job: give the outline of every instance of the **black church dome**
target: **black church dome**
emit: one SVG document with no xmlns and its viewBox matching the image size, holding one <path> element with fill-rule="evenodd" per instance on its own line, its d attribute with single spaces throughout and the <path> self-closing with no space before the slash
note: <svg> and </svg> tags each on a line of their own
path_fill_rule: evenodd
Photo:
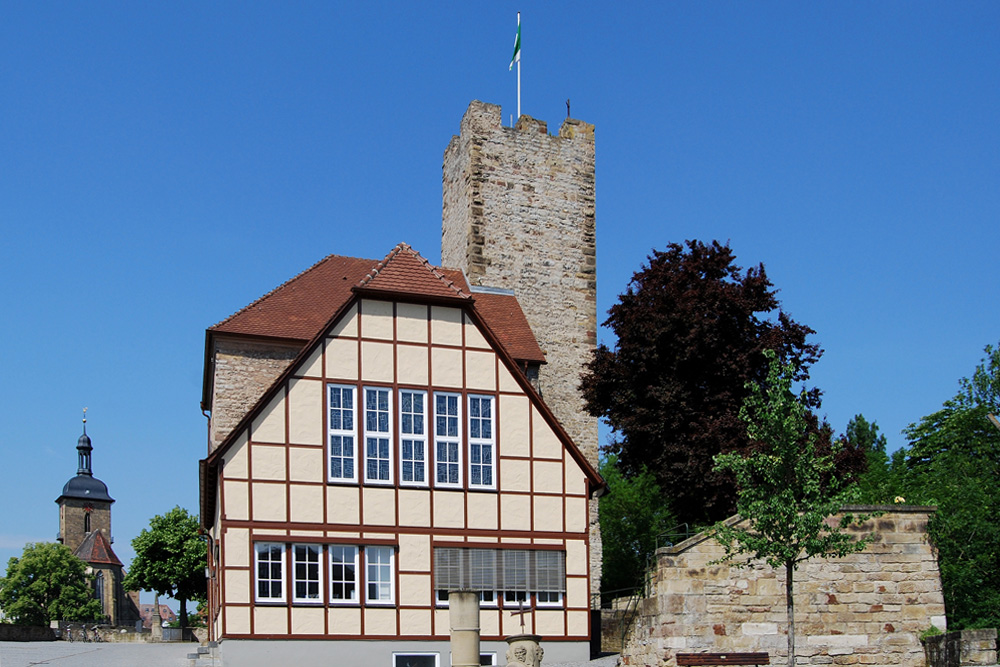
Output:
<svg viewBox="0 0 1000 667">
<path fill-rule="evenodd" d="M 72 478 L 64 485 L 61 496 L 57 501 L 58 502 L 64 498 L 72 498 L 93 500 L 111 502 L 115 501 L 109 496 L 106 484 L 91 475 L 79 474 Z"/>
</svg>

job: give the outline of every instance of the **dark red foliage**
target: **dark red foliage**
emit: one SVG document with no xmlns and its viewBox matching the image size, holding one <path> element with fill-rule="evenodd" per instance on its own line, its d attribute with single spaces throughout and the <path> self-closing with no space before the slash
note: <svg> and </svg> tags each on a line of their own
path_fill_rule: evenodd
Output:
<svg viewBox="0 0 1000 667">
<path fill-rule="evenodd" d="M 728 245 L 688 241 L 686 245 L 670 244 L 664 252 L 654 251 L 612 308 L 605 324 L 613 329 L 619 339 L 614 350 L 601 344 L 582 379 L 581 388 L 590 414 L 606 418 L 619 440 L 606 448 L 616 453 L 626 472 L 638 472 L 645 464 L 655 475 L 681 521 L 703 523 L 721 519 L 735 511 L 735 487 L 730 479 L 713 471 L 713 457 L 716 453 L 747 449 L 749 444 L 739 411 L 749 384 L 764 381 L 769 366 L 762 352 L 774 348 L 783 361 L 795 363 L 800 370 L 798 380 L 807 379 L 809 366 L 823 354 L 819 346 L 806 340 L 814 331 L 780 311 L 774 288 L 761 265 L 742 271 Z M 810 408 L 818 408 L 820 391 L 810 392 Z M 823 440 L 829 443 L 829 430 L 815 425 Z"/>
</svg>

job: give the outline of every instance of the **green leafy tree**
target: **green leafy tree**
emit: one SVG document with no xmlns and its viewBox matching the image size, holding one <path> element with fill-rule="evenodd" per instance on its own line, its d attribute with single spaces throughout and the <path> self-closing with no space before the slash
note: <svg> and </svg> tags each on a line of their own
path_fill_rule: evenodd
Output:
<svg viewBox="0 0 1000 667">
<path fill-rule="evenodd" d="M 186 604 L 188 600 L 204 600 L 207 594 L 205 571 L 207 564 L 207 544 L 200 536 L 197 516 L 189 515 L 186 509 L 176 507 L 163 515 L 154 516 L 150 521 L 150 529 L 144 529 L 132 542 L 136 556 L 123 583 L 127 590 L 152 590 L 158 595 L 168 595 L 176 598 L 180 603 L 179 617 L 185 624 L 187 617 Z"/>
<path fill-rule="evenodd" d="M 844 440 L 865 455 L 866 461 L 866 470 L 858 476 L 858 497 L 861 502 L 872 504 L 892 503 L 898 497 L 904 497 L 905 456 L 896 452 L 891 456 L 886 452 L 887 442 L 885 435 L 880 433 L 876 421 L 869 422 L 862 414 L 857 414 L 849 422 L 845 430 Z"/>
<path fill-rule="evenodd" d="M 607 449 L 618 456 L 619 465 L 627 475 L 636 476 L 646 466 L 670 498 L 678 520 L 695 524 L 715 521 L 731 514 L 736 504 L 731 476 L 714 471 L 712 456 L 723 452 L 746 451 L 750 445 L 738 412 L 750 388 L 765 381 L 768 363 L 761 353 L 767 349 L 778 350 L 780 358 L 794 362 L 799 380 L 807 378 L 807 368 L 821 356 L 820 348 L 806 339 L 815 332 L 781 312 L 774 288 L 761 265 L 743 271 L 729 246 L 691 240 L 684 245 L 670 244 L 664 252 L 653 251 L 610 311 L 605 325 L 613 329 L 617 340 L 614 349 L 600 344 L 582 379 L 581 388 L 589 413 L 606 419 L 617 439 Z M 819 406 L 819 391 L 809 393 L 809 407 Z"/>
<path fill-rule="evenodd" d="M 47 626 L 51 620 L 85 621 L 99 620 L 104 612 L 100 603 L 95 597 L 90 578 L 86 573 L 87 565 L 62 543 L 28 543 L 20 558 L 11 558 L 8 563 L 6 576 L 0 580 L 0 606 L 3 610 L 7 621 L 22 625 Z"/>
<path fill-rule="evenodd" d="M 836 474 L 833 454 L 821 452 L 817 445 L 817 435 L 809 430 L 805 396 L 794 396 L 791 386 L 798 373 L 794 364 L 781 364 L 774 351 L 765 351 L 769 366 L 765 384 L 752 386 L 740 412 L 750 439 L 758 445 L 752 452 L 722 454 L 715 457 L 717 470 L 733 472 L 738 484 L 737 508 L 740 520 L 720 523 L 713 532 L 726 551 L 722 560 L 741 566 L 758 559 L 785 573 L 788 656 L 788 667 L 795 665 L 794 572 L 800 563 L 812 557 L 842 556 L 862 550 L 868 540 L 857 539 L 845 530 L 857 519 L 849 514 L 843 514 L 838 522 L 831 519 L 851 499 L 852 487 L 842 487 Z"/>
<path fill-rule="evenodd" d="M 904 432 L 909 440 L 905 486 L 906 500 L 938 505 L 938 510 L 929 525 L 930 536 L 937 548 L 950 629 L 997 626 L 1000 622 L 1000 526 L 996 519 L 1000 511 L 1000 432 L 987 417 L 1000 411 L 1000 348 L 987 345 L 984 356 L 971 377 L 961 379 L 958 393 L 934 413 L 909 426 Z"/>
<path fill-rule="evenodd" d="M 599 510 L 602 535 L 602 593 L 612 596 L 634 590 L 641 584 L 650 559 L 657 546 L 657 537 L 676 525 L 676 521 L 653 475 L 647 469 L 630 478 L 625 476 L 619 466 L 616 455 L 612 454 L 601 460 L 600 472 L 608 486 L 608 492 L 600 498 Z"/>
</svg>

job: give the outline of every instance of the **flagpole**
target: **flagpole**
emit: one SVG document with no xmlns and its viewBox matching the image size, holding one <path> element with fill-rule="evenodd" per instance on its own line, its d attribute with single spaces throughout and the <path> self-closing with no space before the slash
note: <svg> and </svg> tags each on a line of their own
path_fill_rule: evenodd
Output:
<svg viewBox="0 0 1000 667">
<path fill-rule="evenodd" d="M 520 118 L 521 112 L 521 81 L 520 52 L 521 48 L 520 44 L 521 40 L 520 21 L 520 12 L 517 12 L 517 30 L 515 38 L 514 50 L 509 69 L 512 69 L 516 61 L 517 67 L 517 117 Z"/>
</svg>

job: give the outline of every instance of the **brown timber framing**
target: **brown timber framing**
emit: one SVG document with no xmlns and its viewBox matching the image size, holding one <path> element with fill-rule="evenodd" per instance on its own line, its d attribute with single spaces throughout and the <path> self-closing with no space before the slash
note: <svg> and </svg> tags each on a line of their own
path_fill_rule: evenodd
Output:
<svg viewBox="0 0 1000 667">
<path fill-rule="evenodd" d="M 310 352 L 328 336 L 331 329 L 341 317 L 357 303 L 359 327 L 361 311 L 360 302 L 362 298 L 385 301 L 401 301 L 461 308 L 477 327 L 536 409 L 583 470 L 589 482 L 596 483 L 597 487 L 590 487 L 591 494 L 604 491 L 604 483 L 597 472 L 576 446 L 532 385 L 520 371 L 515 361 L 486 323 L 478 315 L 474 309 L 474 297 L 461 298 L 423 297 L 407 293 L 397 293 L 354 287 L 355 296 L 344 303 L 328 321 L 317 335 L 304 346 L 289 366 L 281 373 L 248 413 L 243 417 L 214 451 L 202 462 L 201 499 L 208 502 L 205 485 L 217 483 L 219 459 L 235 442 L 239 433 L 248 428 L 263 409 L 285 386 L 308 357 Z M 202 506 L 202 526 L 209 529 L 212 524 L 206 524 L 207 510 L 215 506 Z M 360 371 L 361 356 L 359 348 L 358 362 Z M 361 337 L 359 329 L 358 341 L 360 346 Z M 535 430 L 533 424 L 529 424 L 531 431 Z M 528 413 L 533 421 L 533 412 Z"/>
<path fill-rule="evenodd" d="M 306 606 L 288 602 L 287 633 L 255 634 L 255 607 L 271 605 L 256 603 L 253 593 L 253 541 L 263 541 L 394 546 L 398 549 L 398 537 L 404 535 L 426 535 L 431 541 L 430 570 L 403 571 L 397 566 L 394 573 L 397 598 L 395 605 L 396 629 L 401 629 L 401 609 L 430 610 L 431 635 L 405 635 L 408 640 L 440 640 L 448 634 L 439 630 L 433 589 L 430 606 L 402 605 L 398 598 L 401 574 L 428 574 L 433 572 L 433 546 L 442 545 L 488 548 L 528 548 L 565 551 L 566 540 L 582 541 L 589 554 L 589 530 L 586 522 L 582 532 L 565 531 L 567 506 L 563 504 L 562 531 L 538 533 L 534 528 L 534 495 L 588 499 L 594 491 L 603 489 L 603 481 L 562 428 L 509 353 L 474 309 L 474 298 L 416 298 L 411 294 L 370 293 L 362 288 L 354 288 L 355 296 L 345 302 L 311 341 L 301 347 L 295 358 L 213 452 L 200 463 L 202 521 L 207 529 L 215 524 L 215 504 L 219 502 L 220 569 L 224 561 L 225 535 L 231 527 L 247 529 L 250 548 L 250 601 L 246 603 L 226 602 L 224 577 L 220 577 L 218 601 L 222 635 L 234 638 L 279 638 L 322 639 L 331 635 L 293 634 L 293 607 Z M 291 489 L 289 395 L 291 380 L 305 376 L 297 373 L 315 349 L 320 349 L 321 377 L 324 386 L 332 380 L 327 377 L 327 339 L 336 323 L 356 306 L 357 320 L 353 337 L 358 345 L 358 379 L 348 383 L 363 388 L 361 342 L 366 339 L 361 332 L 362 298 L 393 302 L 393 366 L 398 369 L 398 346 L 412 344 L 398 340 L 398 322 L 397 301 L 427 305 L 427 348 L 441 347 L 462 350 L 462 396 L 468 396 L 466 324 L 476 326 L 495 354 L 494 370 L 495 390 L 491 392 L 471 392 L 496 395 L 518 394 L 500 389 L 500 363 L 504 364 L 528 400 L 528 456 L 502 457 L 501 435 L 498 428 L 496 438 L 496 488 L 491 490 L 473 490 L 477 493 L 496 493 L 496 525 L 502 525 L 500 475 L 505 460 L 535 460 L 534 427 L 535 409 L 563 445 L 560 457 L 564 476 L 560 483 L 561 493 L 535 491 L 535 465 L 529 466 L 529 491 L 501 491 L 510 495 L 531 496 L 529 530 L 488 530 L 434 527 L 434 484 L 430 478 L 425 489 L 429 491 L 430 526 L 400 526 L 399 466 L 394 466 L 394 507 L 395 525 L 366 525 L 362 522 L 346 524 L 330 524 L 328 492 L 331 482 L 293 482 L 298 484 L 323 486 L 323 524 L 291 521 Z M 286 505 L 286 522 L 253 521 L 253 445 L 286 446 L 284 481 Z M 227 519 L 220 470 L 223 457 L 244 430 L 247 434 L 247 478 L 225 477 L 232 481 L 246 481 L 248 520 Z M 252 422 L 272 400 L 282 393 L 285 413 L 285 443 L 262 443 L 253 440 Z M 460 308 L 463 313 L 461 346 L 432 343 L 432 305 Z M 226 607 L 249 607 L 249 634 L 227 634 Z M 567 452 L 585 474 L 585 493 L 568 493 L 566 487 Z M 569 611 L 589 610 L 588 606 L 570 606 L 565 602 L 561 609 L 539 609 L 543 613 L 561 612 L 566 633 L 556 641 L 577 641 L 588 638 L 589 634 L 569 635 Z M 433 391 L 433 355 L 428 354 L 428 386 L 400 384 L 396 376 L 390 385 L 397 396 L 400 387 L 412 387 Z M 360 634 L 367 639 L 399 639 L 398 635 L 365 635 L 365 607 L 360 605 Z M 363 517 L 364 478 L 359 474 L 358 481 L 347 485 L 358 488 L 359 520 Z M 495 638 L 502 639 L 506 612 L 498 599 L 499 633 Z M 363 538 L 365 533 L 394 534 L 396 539 Z M 568 580 L 586 578 L 588 591 L 590 575 L 588 567 L 586 575 L 567 575 Z M 297 531 L 322 532 L 322 536 L 296 536 Z M 469 526 L 469 503 L 464 503 L 464 525 Z M 323 628 L 330 633 L 330 614 L 325 612 Z M 327 433 L 328 410 L 323 409 L 322 428 Z M 327 559 L 322 560 L 323 578 L 329 580 Z M 500 403 L 499 399 L 495 403 L 497 426 L 500 422 Z M 394 436 L 398 442 L 400 424 L 394 419 Z M 470 493 L 467 473 L 463 478 L 464 493 Z M 500 545 L 500 539 L 517 540 L 518 544 Z M 294 445 L 298 447 L 327 449 L 325 445 Z M 535 540 L 560 540 L 562 544 L 539 543 Z M 345 537 L 342 533 L 358 533 L 358 539 Z M 492 541 L 470 542 L 470 538 L 488 539 Z M 321 607 L 332 608 L 328 600 Z M 286 558 L 286 567 L 291 567 L 290 558 Z M 211 348 L 206 341 L 206 356 Z M 455 542 L 448 542 L 449 537 L 457 538 Z M 276 339 L 286 344 L 289 339 Z"/>
</svg>

